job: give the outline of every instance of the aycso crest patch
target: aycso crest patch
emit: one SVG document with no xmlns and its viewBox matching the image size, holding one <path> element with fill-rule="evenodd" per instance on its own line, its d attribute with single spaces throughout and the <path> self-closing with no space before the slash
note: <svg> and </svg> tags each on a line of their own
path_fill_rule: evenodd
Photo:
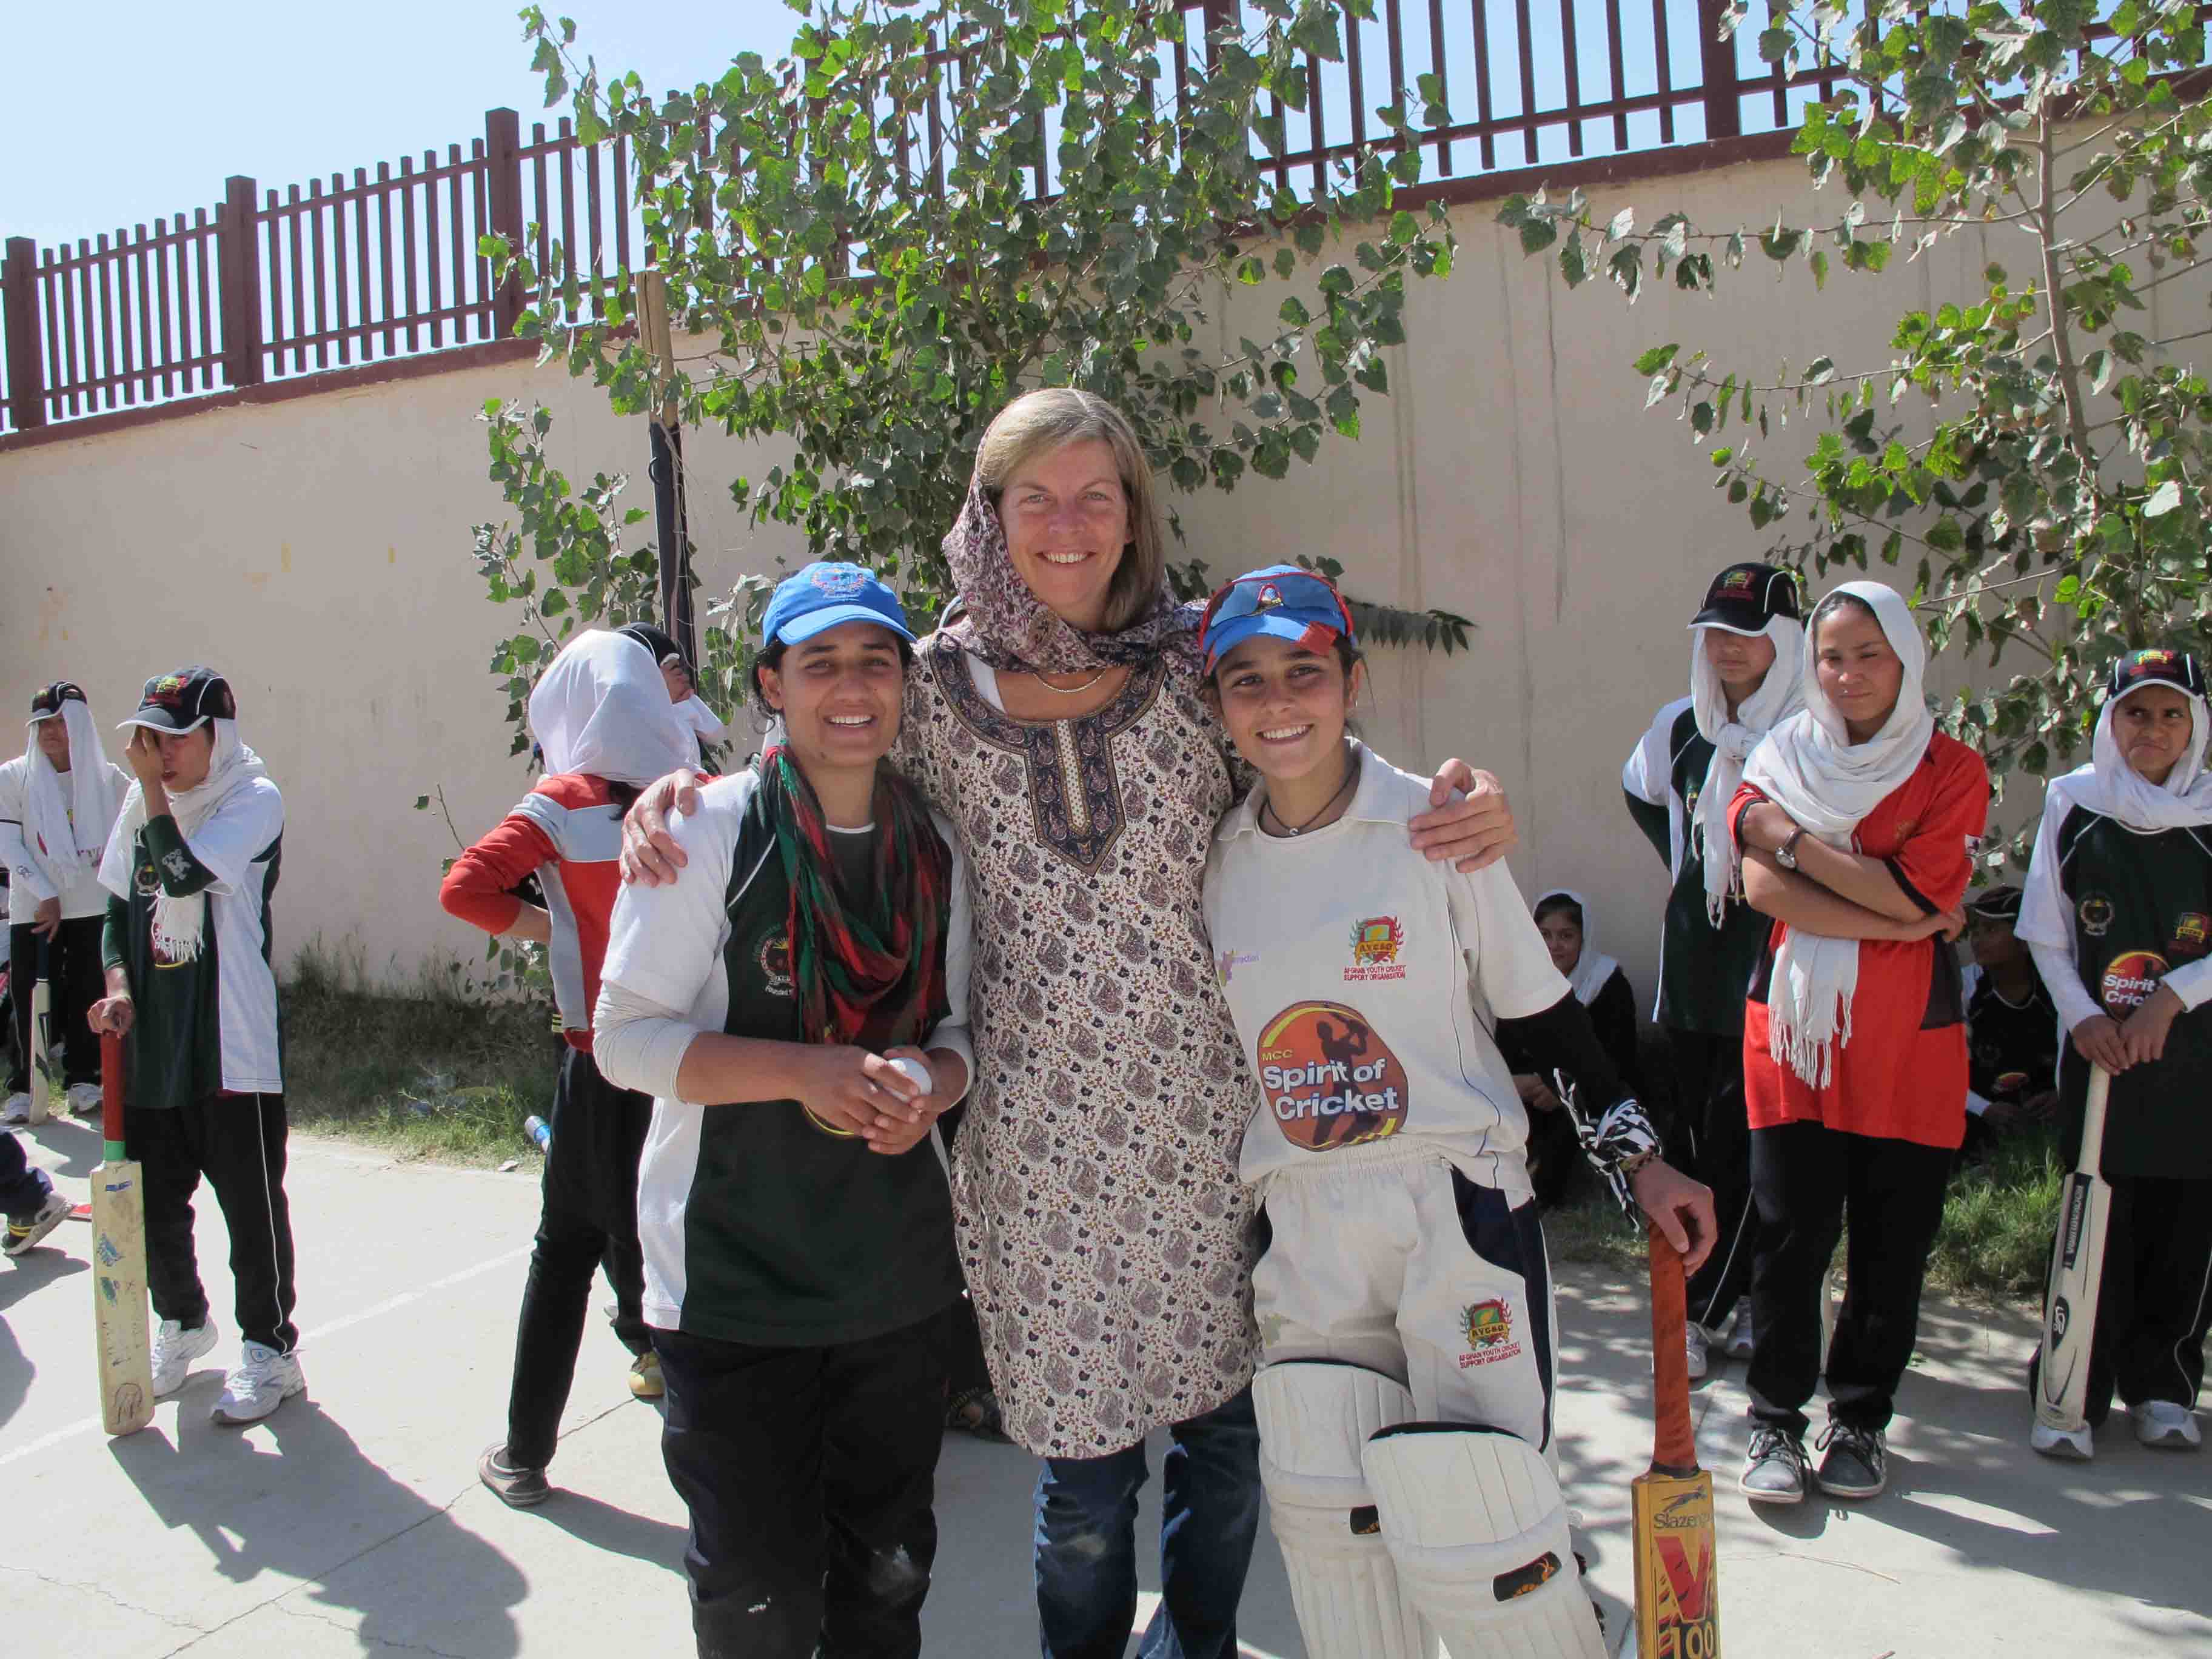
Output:
<svg viewBox="0 0 2212 1659">
<path fill-rule="evenodd" d="M 1362 919 L 1354 922 L 1351 933 L 1352 965 L 1344 969 L 1342 976 L 1346 981 L 1366 981 L 1403 979 L 1407 969 L 1397 959 L 1404 944 L 1404 932 L 1396 916 L 1383 915 Z"/>
</svg>

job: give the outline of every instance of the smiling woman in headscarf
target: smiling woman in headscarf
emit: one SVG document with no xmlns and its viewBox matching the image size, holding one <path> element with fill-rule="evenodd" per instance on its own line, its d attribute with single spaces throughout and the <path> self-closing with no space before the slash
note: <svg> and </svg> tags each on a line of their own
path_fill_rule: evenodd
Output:
<svg viewBox="0 0 2212 1659">
<path fill-rule="evenodd" d="M 1914 1341 L 1922 1280 L 1964 1122 L 1968 1062 L 1960 970 L 1948 942 L 1961 929 L 1972 845 L 1984 829 L 1990 786 L 1979 757 L 1936 729 L 1923 695 L 1924 647 L 1906 602 L 1882 584 L 1851 581 L 1824 599 L 1810 621 L 1805 709 L 1778 726 L 1750 757 L 1729 814 L 1748 902 L 1774 921 L 1748 991 L 1744 1058 L 1754 1194 L 1762 1231 L 1753 1273 L 1754 1341 L 1747 1377 L 1756 1427 L 1741 1487 L 1755 1502 L 1797 1503 L 1808 1491 L 1804 1411 L 1820 1377 L 1820 1288 L 1848 1212 L 1847 1294 L 1825 1371 L 1832 1403 L 1818 1484 L 1829 1497 L 1871 1498 L 1886 1484 L 1884 1431 Z"/>
<path fill-rule="evenodd" d="M 2088 1421 L 2101 1422 L 2117 1391 L 2145 1444 L 2193 1449 L 2202 1437 L 2191 1413 L 2203 1379 L 2205 1329 L 2212 1316 L 2212 1115 L 2204 1106 L 2212 1058 L 2212 777 L 2204 769 L 2209 724 L 2203 670 L 2193 654 L 2171 649 L 2131 652 L 2112 665 L 2088 763 L 2050 782 L 2016 932 L 2029 945 L 2068 1035 L 2061 1061 L 2062 1158 L 2069 1168 L 2079 1152 L 2090 1062 L 2113 1073 L 2100 1166 L 2112 1191 L 2089 1380 Z M 2036 1429 L 2035 1449 L 2064 1455 L 2069 1443 Z"/>
<path fill-rule="evenodd" d="M 572 638 L 541 678 L 529 701 L 529 720 L 546 773 L 505 819 L 456 859 L 440 890 L 446 911 L 492 934 L 544 943 L 566 1045 L 555 1093 L 540 1218 L 519 1319 L 506 1437 L 481 1457 L 479 1476 L 508 1504 L 523 1507 L 543 1500 L 596 1271 L 603 1266 L 616 1295 L 616 1334 L 634 1355 L 629 1386 L 641 1397 L 658 1397 L 662 1387 L 642 1310 L 643 1273 L 635 1212 L 636 1173 L 653 1111 L 650 1097 L 609 1084 L 593 1060 L 592 1021 L 617 890 L 621 815 L 641 784 L 692 755 L 651 647 L 624 634 L 592 629 Z M 534 875 L 545 905 L 526 904 L 514 891 Z"/>
<path fill-rule="evenodd" d="M 951 1156 L 961 1254 L 1006 1434 L 1045 1458 L 1034 1533 L 1042 1654 L 1052 1659 L 1122 1653 L 1137 1607 L 1134 1518 L 1150 1431 L 1166 1427 L 1174 1443 L 1164 1506 L 1161 1601 L 1139 1650 L 1209 1659 L 1236 1652 L 1236 1613 L 1262 1505 L 1249 1382 L 1258 1350 L 1250 1302 L 1254 1204 L 1237 1170 L 1253 1088 L 1220 987 L 1237 964 L 1212 959 L 1200 904 L 1213 826 L 1248 781 L 1218 717 L 1201 696 L 1196 607 L 1177 605 L 1166 579 L 1166 531 L 1144 450 L 1126 416 L 1096 395 L 1064 388 L 1026 393 L 1001 410 L 982 438 L 966 504 L 943 544 L 960 600 L 915 653 L 895 760 L 950 822 L 975 888 L 975 1085 Z M 1492 780 L 1483 793 L 1415 819 L 1413 844 L 1434 859 L 1491 861 L 1511 842 L 1510 819 Z M 644 878 L 672 878 L 678 863 L 660 814 L 677 793 L 657 787 L 639 802 L 629 838 Z M 1454 761 L 1439 775 L 1434 801 L 1476 775 Z"/>
<path fill-rule="evenodd" d="M 9 968 L 15 1026 L 14 1060 L 0 1123 L 25 1122 L 29 1115 L 30 993 L 42 969 L 53 986 L 52 1030 L 63 1043 L 62 1078 L 72 1110 L 96 1113 L 100 1102 L 98 1050 L 87 1025 L 88 1012 L 103 994 L 101 936 L 108 897 L 98 878 L 100 860 L 129 778 L 110 762 L 82 690 L 72 682 L 58 681 L 40 690 L 33 699 L 26 753 L 0 766 L 0 861 L 9 872 Z"/>
</svg>

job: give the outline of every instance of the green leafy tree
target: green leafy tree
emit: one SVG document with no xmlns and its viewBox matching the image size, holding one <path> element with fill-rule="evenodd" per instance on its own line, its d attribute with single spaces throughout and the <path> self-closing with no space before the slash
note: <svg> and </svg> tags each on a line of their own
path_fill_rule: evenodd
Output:
<svg viewBox="0 0 2212 1659">
<path fill-rule="evenodd" d="M 1387 349 L 1403 343 L 1407 279 L 1447 275 L 1455 245 L 1441 206 L 1417 215 L 1395 204 L 1421 167 L 1407 109 L 1376 111 L 1382 140 L 1332 162 L 1321 183 L 1271 163 L 1285 145 L 1282 110 L 1305 106 L 1310 61 L 1340 58 L 1339 8 L 1328 0 L 1256 0 L 1254 25 L 1203 31 L 1176 0 L 1078 8 L 1054 0 L 822 0 L 776 65 L 744 53 L 716 79 L 656 101 L 634 73 L 613 77 L 577 54 L 572 22 L 522 13 L 550 104 L 568 99 L 581 141 L 627 140 L 651 265 L 662 274 L 677 333 L 709 343 L 703 362 L 661 364 L 636 331 L 637 293 L 629 272 L 599 283 L 557 245 L 544 270 L 492 240 L 486 248 L 537 297 L 518 327 L 634 413 L 672 398 L 684 422 L 787 446 L 787 459 L 728 488 L 750 517 L 799 529 L 812 556 L 857 559 L 894 580 L 926 623 L 952 592 L 939 544 L 963 501 L 981 432 L 1009 398 L 1034 386 L 1073 385 L 1109 398 L 1132 417 L 1157 471 L 1182 491 L 1283 477 L 1336 436 L 1357 438 L 1364 396 L 1388 393 Z M 538 663 L 575 625 L 650 607 L 651 556 L 623 550 L 619 476 L 578 490 L 547 461 L 545 411 L 504 405 L 488 410 L 493 470 L 520 524 L 478 527 L 477 557 L 494 599 L 523 603 L 527 615 L 493 662 L 518 716 Z M 1362 605 L 1362 620 L 1378 644 L 1465 645 L 1465 617 Z M 1223 310 L 1231 294 L 1279 289 L 1271 325 L 1220 349 Z M 733 641 L 702 676 L 723 695 L 744 655 Z M 757 614 L 757 586 L 715 608 L 731 629 Z M 1195 558 L 1173 573 L 1187 595 L 1207 580 Z"/>
<path fill-rule="evenodd" d="M 1703 227 L 1673 211 L 1642 226 L 1633 209 L 1597 211 L 1583 195 L 1514 197 L 1498 215 L 1529 254 L 1552 254 L 1571 287 L 1605 276 L 1632 301 L 1649 280 L 1709 294 L 1753 266 L 1802 264 L 1818 286 L 1836 270 L 1875 276 L 1960 231 L 1988 228 L 2016 248 L 1952 303 L 1902 316 L 1886 363 L 1838 363 L 1826 355 L 1765 374 L 1726 361 L 1726 349 L 1656 345 L 1637 361 L 1648 406 L 1674 405 L 1716 470 L 1716 482 L 1772 539 L 1769 555 L 1814 572 L 1892 564 L 1918 603 L 1932 647 L 1988 654 L 1947 721 L 2002 774 L 2072 764 L 2095 720 L 2091 690 L 2116 654 L 2149 645 L 2212 645 L 2206 532 L 2212 391 L 2191 349 L 2212 331 L 2203 277 L 2212 124 L 2203 92 L 2204 29 L 2195 6 L 1971 3 L 1936 12 L 1888 0 L 1856 10 L 1770 2 L 1758 49 L 1766 62 L 1834 73 L 1837 90 L 1809 105 L 1794 143 L 1820 184 L 1843 186 L 1841 210 L 1817 223 Z M 2148 295 L 2172 284 L 2163 325 L 2153 327 Z M 2025 860 L 2025 836 L 1989 856 Z"/>
</svg>

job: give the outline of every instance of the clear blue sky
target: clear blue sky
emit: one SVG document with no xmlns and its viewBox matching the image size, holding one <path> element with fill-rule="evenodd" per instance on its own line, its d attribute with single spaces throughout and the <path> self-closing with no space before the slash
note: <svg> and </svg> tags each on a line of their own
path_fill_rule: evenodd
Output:
<svg viewBox="0 0 2212 1659">
<path fill-rule="evenodd" d="M 509 0 L 386 0 L 362 8 L 223 0 L 210 7 L 119 0 L 77 4 L 0 0 L 0 35 L 9 64 L 9 139 L 0 146 L 0 234 L 30 236 L 46 245 L 217 202 L 227 175 L 248 173 L 265 186 L 293 184 L 482 135 L 483 111 L 503 104 L 520 111 L 524 125 L 548 113 Z M 549 0 L 545 10 L 577 20 L 580 49 L 594 52 L 604 71 L 634 69 L 655 89 L 714 78 L 741 51 L 781 56 L 801 19 L 778 0 Z"/>
</svg>

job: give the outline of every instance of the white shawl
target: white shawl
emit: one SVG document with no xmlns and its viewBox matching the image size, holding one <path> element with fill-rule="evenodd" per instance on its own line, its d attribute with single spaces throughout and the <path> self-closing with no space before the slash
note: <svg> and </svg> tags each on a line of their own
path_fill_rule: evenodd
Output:
<svg viewBox="0 0 2212 1659">
<path fill-rule="evenodd" d="M 258 757 L 239 737 L 235 720 L 216 718 L 210 722 L 215 732 L 209 770 L 202 782 L 190 790 L 167 791 L 170 812 L 187 844 L 194 833 L 234 793 L 268 774 Z M 157 886 L 154 898 L 152 937 L 156 961 L 177 963 L 195 959 L 201 950 L 206 900 L 205 890 L 179 897 Z M 125 796 L 100 866 L 100 882 L 109 891 L 127 898 L 132 890 L 132 848 L 148 818 L 142 785 L 134 780 Z"/>
<path fill-rule="evenodd" d="M 1583 945 L 1575 969 L 1567 977 L 1577 1000 L 1587 1008 L 1620 967 L 1617 959 L 1595 951 L 1590 908 L 1579 891 L 1559 888 L 1548 890 L 1538 897 L 1531 913 L 1540 912 L 1550 901 L 1562 897 L 1576 906 L 1581 918 Z"/>
<path fill-rule="evenodd" d="M 38 720 L 32 720 L 27 752 L 26 821 L 31 833 L 27 850 L 39 862 L 46 878 L 59 891 L 99 865 L 118 811 L 118 787 L 99 732 L 86 702 L 71 697 L 60 702 L 58 714 L 44 717 L 62 719 L 69 738 L 70 772 L 58 773 L 40 747 L 37 736 Z"/>
<path fill-rule="evenodd" d="M 1699 793 L 1695 817 L 1702 842 L 1707 912 L 1713 927 L 1721 925 L 1729 901 L 1741 896 L 1741 857 L 1728 828 L 1728 811 L 1741 783 L 1746 761 L 1769 732 L 1804 707 L 1802 687 L 1806 672 L 1802 624 L 1793 617 L 1775 616 L 1762 632 L 1774 644 L 1775 658 L 1759 689 L 1729 718 L 1727 697 L 1717 672 L 1707 657 L 1705 635 L 1711 625 L 1692 625 L 1692 696 L 1698 730 L 1715 750 Z"/>
<path fill-rule="evenodd" d="M 1771 732 L 1748 760 L 1743 777 L 1808 832 L 1831 845 L 1848 850 L 1859 822 L 1912 775 L 1936 731 L 1923 695 L 1925 647 L 1905 600 L 1883 584 L 1855 580 L 1836 589 L 1869 604 L 1904 670 L 1897 702 L 1882 728 L 1865 743 L 1852 744 L 1843 717 L 1820 687 L 1814 663 L 1817 641 L 1808 637 L 1803 676 L 1804 709 Z M 1833 1047 L 1849 1043 L 1859 959 L 1858 940 L 1829 939 L 1792 927 L 1776 957 L 1769 988 L 1770 1052 L 1814 1087 L 1825 1087 L 1832 1073 Z"/>
<path fill-rule="evenodd" d="M 667 694 L 665 683 L 649 647 L 628 635 L 593 629 L 579 635 L 564 646 L 532 691 L 528 708 L 531 732 L 542 750 L 548 775 L 585 774 L 641 786 L 698 761 L 697 745 Z"/>
</svg>

